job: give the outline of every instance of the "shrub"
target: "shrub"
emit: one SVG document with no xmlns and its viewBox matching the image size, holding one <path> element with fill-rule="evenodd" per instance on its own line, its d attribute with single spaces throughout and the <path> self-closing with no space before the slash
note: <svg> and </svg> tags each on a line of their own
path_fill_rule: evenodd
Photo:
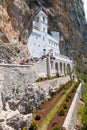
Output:
<svg viewBox="0 0 87 130">
<path fill-rule="evenodd" d="M 43 80 L 43 79 L 44 78 L 40 77 L 35 81 L 38 82 L 39 82 Z"/>
<path fill-rule="evenodd" d="M 37 105 L 37 109 L 43 110 L 41 109 L 43 108 L 39 105 L 38 107 Z"/>
<path fill-rule="evenodd" d="M 60 92 L 63 88 L 61 85 L 60 88 L 59 87 L 58 92 Z"/>
<path fill-rule="evenodd" d="M 66 102 L 69 102 L 69 97 L 67 95 L 66 100 Z"/>
<path fill-rule="evenodd" d="M 56 76 L 57 79 L 59 77 L 59 73 L 57 73 Z"/>
<path fill-rule="evenodd" d="M 75 92 L 74 91 L 74 89 L 72 89 L 71 93 Z"/>
<path fill-rule="evenodd" d="M 54 130 L 60 130 L 60 128 L 56 127 L 54 128 L 52 129 Z"/>
<path fill-rule="evenodd" d="M 41 119 L 41 115 L 39 114 L 37 114 L 35 118 L 35 120 L 40 120 Z"/>
<path fill-rule="evenodd" d="M 65 105 L 64 103 L 63 108 L 66 109 L 68 108 L 66 103 Z"/>
<path fill-rule="evenodd" d="M 35 121 L 32 121 L 31 125 L 30 126 L 29 130 L 37 130 L 38 128 L 38 127 Z"/>
<path fill-rule="evenodd" d="M 19 93 L 19 89 L 17 87 L 16 89 L 16 93 L 18 94 Z"/>
<path fill-rule="evenodd" d="M 13 88 L 12 91 L 13 94 L 15 92 L 15 88 Z"/>
<path fill-rule="evenodd" d="M 64 109 L 61 109 L 58 113 L 59 116 L 64 116 L 65 112 Z"/>
<path fill-rule="evenodd" d="M 23 130 L 27 130 L 26 126 L 25 126 L 21 129 Z"/>
<path fill-rule="evenodd" d="M 52 76 L 44 77 L 40 77 L 36 79 L 36 82 L 41 82 L 42 81 L 54 79 L 59 77 L 59 74 L 55 75 L 57 76 Z"/>
<path fill-rule="evenodd" d="M 44 104 L 45 102 L 46 101 L 42 101 L 41 104 Z"/>
<path fill-rule="evenodd" d="M 29 113 L 33 112 L 33 108 L 31 104 L 28 104 L 28 111 Z"/>
<path fill-rule="evenodd" d="M 0 25 L 0 30 L 1 34 L 3 31 L 1 30 L 3 30 L 1 26 Z"/>
<path fill-rule="evenodd" d="M 53 98 L 48 98 L 48 101 L 51 101 L 52 99 Z"/>
<path fill-rule="evenodd" d="M 68 98 L 71 99 L 71 95 L 68 95 Z"/>
</svg>

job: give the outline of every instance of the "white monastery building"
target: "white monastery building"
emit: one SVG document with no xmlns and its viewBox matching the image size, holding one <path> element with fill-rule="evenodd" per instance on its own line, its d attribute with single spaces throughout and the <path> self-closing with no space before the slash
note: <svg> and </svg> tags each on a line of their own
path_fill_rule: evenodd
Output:
<svg viewBox="0 0 87 130">
<path fill-rule="evenodd" d="M 39 58 L 44 55 L 47 55 L 48 56 L 47 65 L 47 74 L 49 75 L 53 75 L 59 73 L 57 74 L 64 75 L 66 72 L 66 68 L 68 65 L 71 69 L 72 67 L 72 62 L 69 58 L 69 57 L 61 55 L 60 54 L 59 43 L 60 39 L 59 32 L 53 31 L 51 31 L 51 34 L 48 34 L 48 16 L 41 10 L 33 22 L 33 29 L 28 41 L 28 46 L 31 57 L 35 57 Z"/>
</svg>

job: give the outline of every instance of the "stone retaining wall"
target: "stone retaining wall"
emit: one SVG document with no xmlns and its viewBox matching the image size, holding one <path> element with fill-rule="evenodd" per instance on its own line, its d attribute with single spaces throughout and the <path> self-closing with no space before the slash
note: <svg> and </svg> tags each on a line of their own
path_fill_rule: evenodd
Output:
<svg viewBox="0 0 87 130">
<path fill-rule="evenodd" d="M 46 93 L 49 93 L 49 87 L 53 87 L 54 88 L 60 86 L 61 84 L 65 84 L 69 79 L 69 76 L 56 79 L 43 82 L 39 83 L 35 83 L 35 85 L 34 84 L 35 81 L 39 75 L 40 74 L 46 74 L 43 72 L 47 71 L 45 70 L 46 68 L 46 64 L 45 66 L 46 61 L 44 59 L 43 61 L 43 65 L 42 62 L 38 62 L 37 64 L 27 65 L 22 65 L 8 64 L 0 65 L 0 94 L 3 90 L 6 96 L 10 96 L 11 98 L 11 93 L 13 96 L 12 91 L 12 90 L 16 89 L 20 89 L 22 93 L 24 90 L 25 92 L 25 89 L 29 86 L 33 85 L 38 87 L 40 87 L 45 90 Z"/>
<path fill-rule="evenodd" d="M 40 65 L 38 68 L 38 64 L 41 64 L 40 63 L 29 65 L 15 65 L 10 64 L 0 65 L 0 130 L 5 130 L 10 129 L 8 130 L 14 130 L 16 126 L 16 129 L 18 130 L 21 128 L 21 124 L 23 124 L 21 119 L 25 119 L 22 121 L 25 121 L 27 128 L 30 125 L 32 119 L 32 115 L 28 114 L 31 113 L 31 108 L 36 108 L 44 99 L 49 98 L 49 90 L 53 88 L 53 90 L 52 91 L 59 87 L 61 85 L 65 83 L 69 80 L 69 76 L 51 80 L 38 83 L 35 82 L 40 71 L 41 69 L 41 73 L 43 73 L 45 68 L 45 65 L 42 64 L 40 69 Z M 15 125 L 15 121 L 16 119 L 18 123 L 18 124 Z M 32 106 L 30 108 L 30 110 L 28 106 Z M 27 122 L 27 120 L 28 119 L 29 122 Z M 28 123 L 28 125 L 27 127 L 27 123 Z M 43 62 L 45 63 L 44 60 Z M 12 123 L 13 121 L 14 123 Z M 11 126 L 11 129 L 10 128 Z"/>
<path fill-rule="evenodd" d="M 24 86 L 26 89 L 26 85 L 27 86 L 31 83 L 35 82 L 36 78 L 35 72 L 34 65 L 13 65 L 15 64 L 11 65 L 13 64 L 7 65 L 9 64 L 5 65 L 7 64 L 3 65 L 0 65 L 0 91 L 3 87 L 4 92 L 7 93 L 7 89 L 9 89 L 9 93 L 11 89 L 11 92 L 13 88 L 17 88 L 21 87 L 21 89 L 24 89 Z"/>
<path fill-rule="evenodd" d="M 76 121 L 76 116 L 78 107 L 78 103 L 82 95 L 83 82 L 82 84 L 81 82 L 77 90 L 72 103 L 69 110 L 63 125 L 63 130 L 74 130 L 75 125 Z"/>
</svg>

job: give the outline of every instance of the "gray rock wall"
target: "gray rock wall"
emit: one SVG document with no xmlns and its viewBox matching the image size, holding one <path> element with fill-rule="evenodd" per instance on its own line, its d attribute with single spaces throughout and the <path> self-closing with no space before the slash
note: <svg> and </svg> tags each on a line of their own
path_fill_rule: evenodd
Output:
<svg viewBox="0 0 87 130">
<path fill-rule="evenodd" d="M 35 82 L 36 76 L 35 77 L 34 65 L 27 66 L 13 65 L 0 65 L 0 130 L 18 130 L 23 128 L 24 125 L 28 129 L 30 124 L 32 120 L 32 114 L 29 113 L 31 112 L 26 112 L 25 108 L 26 106 L 27 107 L 29 102 L 27 101 L 28 99 L 27 92 L 28 86 L 34 82 Z M 27 100 L 26 98 L 27 96 Z M 24 106 L 25 104 L 25 107 Z"/>
<path fill-rule="evenodd" d="M 3 88 L 5 93 L 7 93 L 7 89 L 6 89 L 7 87 L 10 91 L 11 90 L 14 88 L 20 88 L 20 87 L 24 90 L 25 87 L 26 89 L 26 85 L 27 86 L 31 83 L 35 82 L 36 77 L 35 72 L 34 65 L 29 65 L 31 66 L 27 65 L 21 65 L 23 66 L 19 65 L 0 65 L 0 85 L 3 84 Z"/>
</svg>

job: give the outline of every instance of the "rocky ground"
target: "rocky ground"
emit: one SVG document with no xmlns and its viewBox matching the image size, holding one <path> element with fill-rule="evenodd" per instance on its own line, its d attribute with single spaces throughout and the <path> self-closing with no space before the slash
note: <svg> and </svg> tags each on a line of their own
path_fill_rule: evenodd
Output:
<svg viewBox="0 0 87 130">
<path fill-rule="evenodd" d="M 19 92 L 18 88 L 15 93 L 15 90 L 11 90 L 13 91 L 13 94 L 8 96 L 9 95 L 4 95 L 6 94 L 2 92 L 1 94 L 0 101 L 0 128 L 1 128 L 0 130 L 17 130 L 21 129 L 25 126 L 26 126 L 28 130 L 30 124 L 32 120 L 32 114 L 31 114 L 34 108 L 35 109 L 37 107 L 40 102 L 46 98 L 46 95 L 44 91 L 37 87 L 29 86 L 31 87 L 26 88 L 25 92 Z"/>
</svg>

